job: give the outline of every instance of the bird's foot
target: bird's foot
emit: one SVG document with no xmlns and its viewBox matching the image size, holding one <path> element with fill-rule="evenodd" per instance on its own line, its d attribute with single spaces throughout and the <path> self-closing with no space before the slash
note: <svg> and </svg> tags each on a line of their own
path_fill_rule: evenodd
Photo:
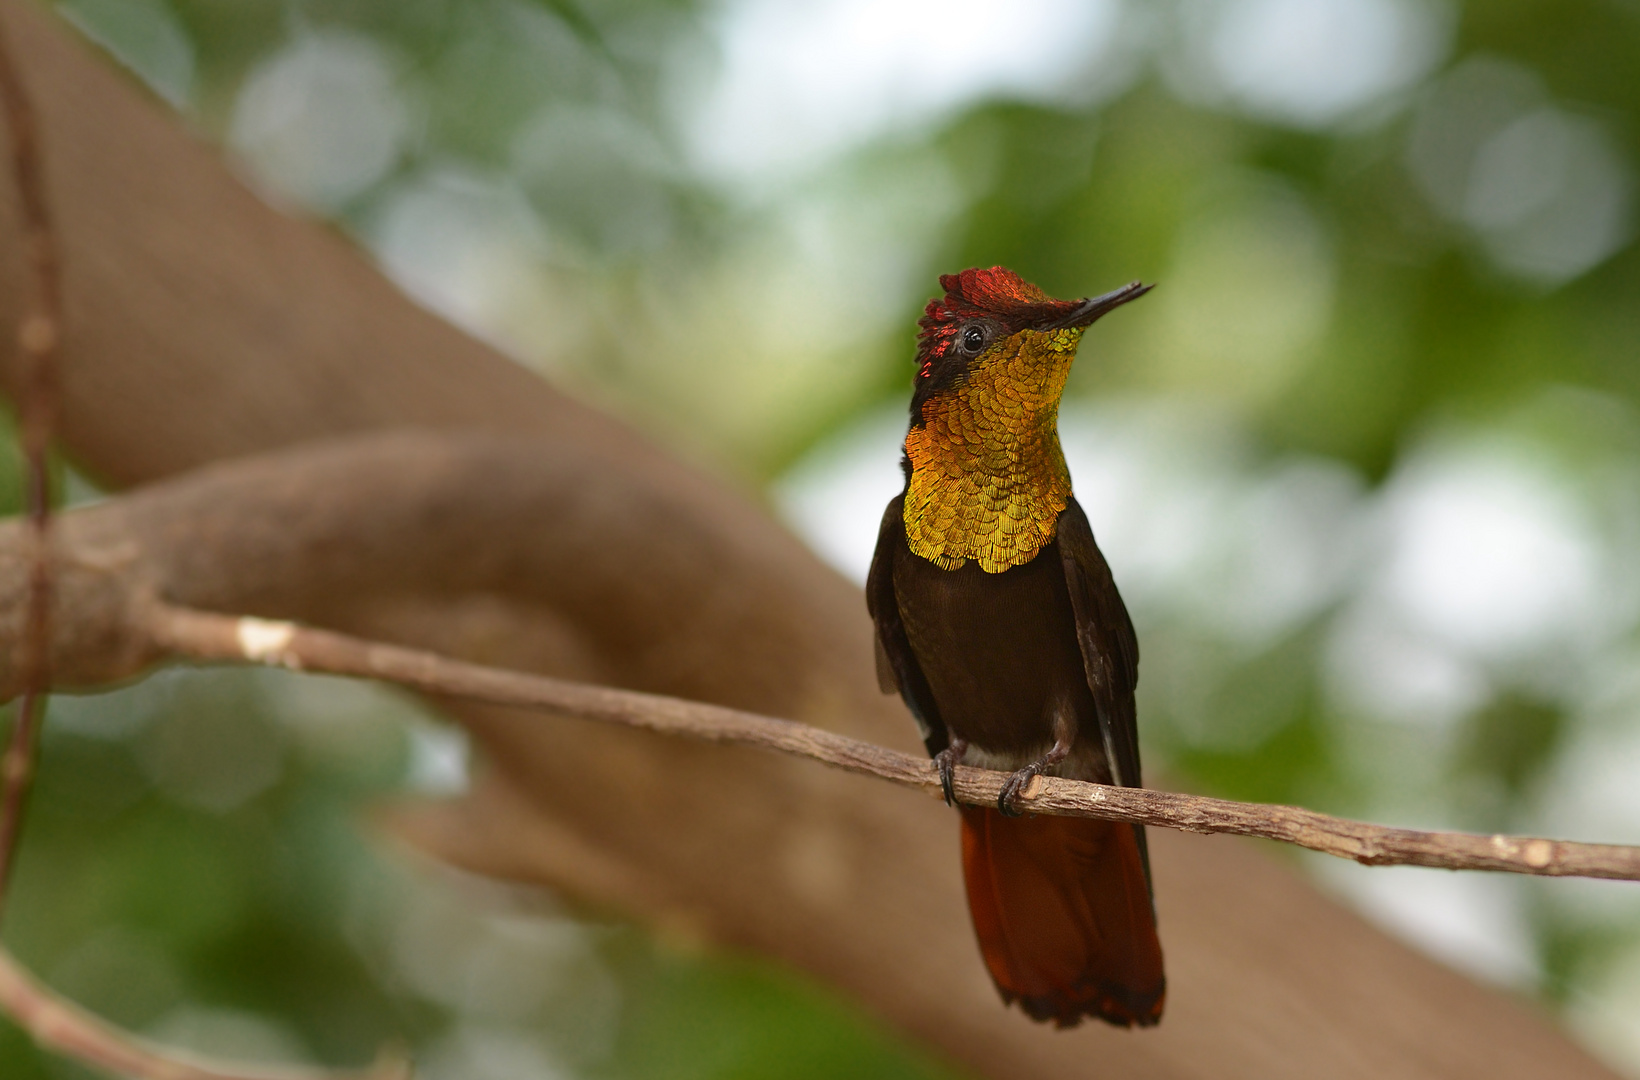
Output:
<svg viewBox="0 0 1640 1080">
<path fill-rule="evenodd" d="M 952 737 L 947 747 L 934 756 L 934 763 L 938 772 L 945 801 L 950 806 L 957 806 L 953 787 L 954 767 L 959 764 L 969 746 L 966 740 Z"/>
<path fill-rule="evenodd" d="M 1023 812 L 1015 807 L 1014 803 L 1018 796 L 1030 782 L 1044 770 L 1041 762 L 1034 762 L 1012 773 L 1004 783 L 997 801 L 998 810 L 1005 816 L 1012 817 L 1021 816 Z"/>
<path fill-rule="evenodd" d="M 1043 757 L 1012 773 L 1004 783 L 997 801 L 998 810 L 1005 816 L 1014 817 L 1022 815 L 1023 811 L 1014 806 L 1018 797 L 1032 780 L 1067 757 L 1070 749 L 1069 741 L 1057 740 L 1053 746 Z"/>
</svg>

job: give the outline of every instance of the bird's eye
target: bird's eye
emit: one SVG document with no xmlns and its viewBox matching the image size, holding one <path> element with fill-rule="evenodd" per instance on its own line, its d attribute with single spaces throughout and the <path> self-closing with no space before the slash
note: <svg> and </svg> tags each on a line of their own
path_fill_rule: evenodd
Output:
<svg viewBox="0 0 1640 1080">
<path fill-rule="evenodd" d="M 964 351 L 970 353 L 977 353 L 983 348 L 986 338 L 984 330 L 975 324 L 963 329 L 961 336 L 961 344 Z"/>
</svg>

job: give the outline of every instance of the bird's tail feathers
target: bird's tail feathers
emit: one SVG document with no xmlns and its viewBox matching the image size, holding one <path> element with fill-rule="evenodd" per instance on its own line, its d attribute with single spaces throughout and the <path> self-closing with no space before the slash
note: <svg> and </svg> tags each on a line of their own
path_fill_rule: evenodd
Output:
<svg viewBox="0 0 1640 1080">
<path fill-rule="evenodd" d="M 963 806 L 962 811 L 962 852 L 970 909 L 984 959 L 1001 995 L 1036 1019 L 1071 1027 L 1090 1015 L 1119 1026 L 1150 1026 L 1159 1022 L 1165 998 L 1165 980 L 1139 826 L 1063 816 L 1007 817 L 992 808 Z"/>
</svg>

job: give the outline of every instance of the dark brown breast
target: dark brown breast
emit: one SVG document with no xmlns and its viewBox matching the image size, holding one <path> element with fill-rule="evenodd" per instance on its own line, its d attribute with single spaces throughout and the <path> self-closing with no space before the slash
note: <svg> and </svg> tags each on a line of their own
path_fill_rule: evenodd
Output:
<svg viewBox="0 0 1640 1080">
<path fill-rule="evenodd" d="M 944 570 L 900 545 L 895 554 L 893 577 L 895 593 L 908 641 L 925 675 L 943 720 L 952 732 L 988 754 L 1017 760 L 1016 768 L 1039 756 L 1053 743 L 1052 720 L 1056 708 L 1071 708 L 1084 734 L 1094 731 L 1094 705 L 1087 683 L 1057 541 L 1044 547 L 1032 561 L 999 573 L 987 573 L 972 561 L 955 570 Z"/>
</svg>

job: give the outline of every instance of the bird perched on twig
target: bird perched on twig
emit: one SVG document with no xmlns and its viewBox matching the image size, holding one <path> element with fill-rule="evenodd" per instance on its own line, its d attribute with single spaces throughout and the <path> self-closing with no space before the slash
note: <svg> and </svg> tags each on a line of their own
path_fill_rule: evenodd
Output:
<svg viewBox="0 0 1640 1080">
<path fill-rule="evenodd" d="M 941 276 L 945 296 L 930 301 L 920 322 L 918 367 L 902 464 L 907 486 L 885 511 L 867 585 L 867 601 L 876 629 L 879 680 L 885 693 L 899 692 L 917 721 L 951 803 L 953 766 L 962 763 L 1012 772 L 995 807 L 961 806 L 962 856 L 971 915 L 985 962 L 1005 1002 L 1018 1002 L 1031 1017 L 1069 1027 L 1092 1015 L 1120 1026 L 1157 1024 L 1166 992 L 1142 826 L 1070 817 L 1022 817 L 1013 803 L 1032 778 L 1043 773 L 1129 786 L 1141 784 L 1134 705 L 1138 651 L 1132 624 L 1072 487 L 1056 429 L 1059 402 L 1079 341 L 1093 321 L 1150 290 L 1136 282 L 1089 300 L 1055 300 L 1004 267 Z"/>
</svg>

